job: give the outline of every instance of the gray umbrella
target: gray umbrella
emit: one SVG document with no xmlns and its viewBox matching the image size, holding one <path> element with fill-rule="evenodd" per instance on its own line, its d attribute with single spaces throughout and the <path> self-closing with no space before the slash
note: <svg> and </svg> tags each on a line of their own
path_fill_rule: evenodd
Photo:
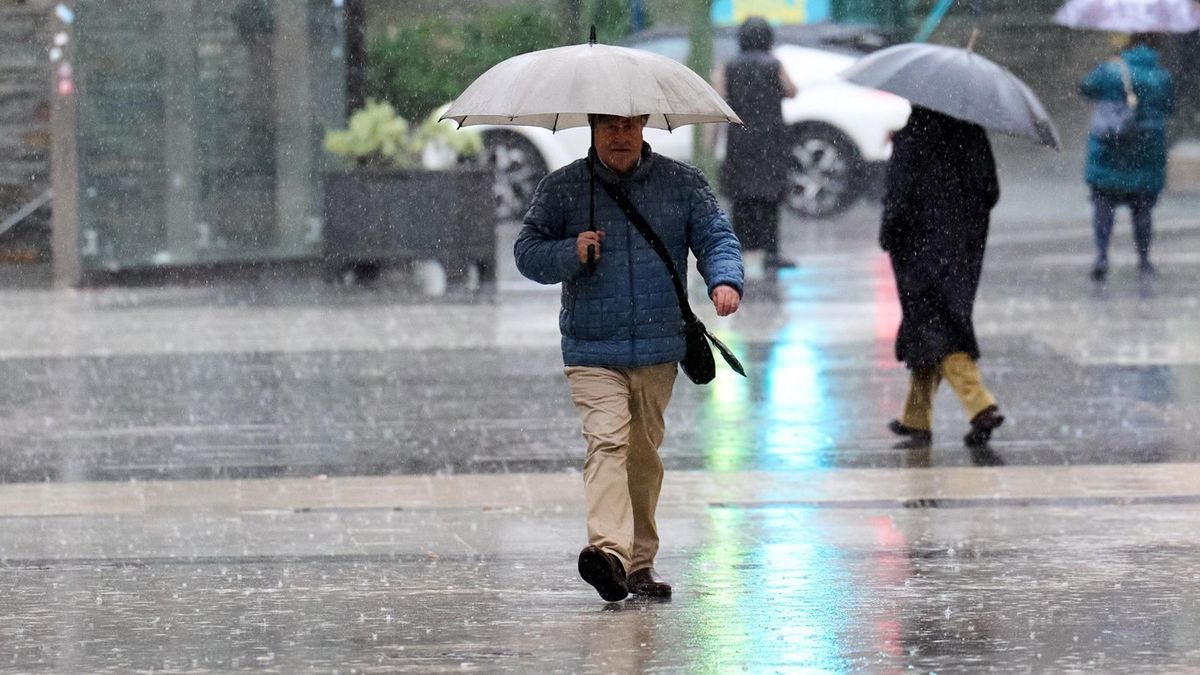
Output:
<svg viewBox="0 0 1200 675">
<path fill-rule="evenodd" d="M 1006 69 L 970 50 L 929 44 L 908 43 L 895 46 L 868 55 L 840 74 L 843 78 L 860 85 L 896 94 L 915 104 L 1006 134 L 1027 138 L 1055 149 L 1062 148 L 1058 132 L 1043 105 L 1027 85 Z"/>
</svg>

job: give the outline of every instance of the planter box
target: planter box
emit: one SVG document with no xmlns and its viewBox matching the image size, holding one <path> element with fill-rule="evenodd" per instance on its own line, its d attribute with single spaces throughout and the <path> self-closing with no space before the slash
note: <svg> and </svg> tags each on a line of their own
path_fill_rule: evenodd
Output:
<svg viewBox="0 0 1200 675">
<path fill-rule="evenodd" d="M 339 276 L 361 265 L 381 265 L 404 260 L 438 260 L 451 280 L 464 278 L 472 267 L 476 267 L 482 280 L 494 277 L 496 242 L 491 171 L 485 168 L 457 167 L 446 171 L 395 169 L 358 169 L 329 173 L 324 176 L 323 256 L 328 271 Z"/>
</svg>

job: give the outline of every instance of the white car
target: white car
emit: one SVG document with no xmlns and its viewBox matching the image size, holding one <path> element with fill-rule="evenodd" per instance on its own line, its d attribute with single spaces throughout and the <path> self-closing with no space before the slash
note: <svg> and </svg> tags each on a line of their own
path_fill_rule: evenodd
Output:
<svg viewBox="0 0 1200 675">
<path fill-rule="evenodd" d="M 891 153 L 891 134 L 905 124 L 911 108 L 907 101 L 890 94 L 865 88 L 840 79 L 837 74 L 855 62 L 860 55 L 847 49 L 810 47 L 780 42 L 778 35 L 774 53 L 800 90 L 797 96 L 783 101 L 783 117 L 789 128 L 793 159 L 786 205 L 803 216 L 820 218 L 835 215 L 852 205 L 878 176 Z M 482 160 L 494 169 L 498 219 L 520 220 L 539 181 L 548 173 L 586 155 L 591 137 L 587 127 L 552 132 L 542 128 L 486 125 L 473 127 L 482 132 L 485 146 Z M 675 132 L 647 128 L 644 136 L 657 153 L 689 162 L 693 155 L 693 127 L 685 127 Z M 627 46 L 649 50 L 685 62 L 689 42 L 685 33 L 667 31 L 623 43 Z M 719 61 L 736 52 L 736 37 L 731 30 L 714 38 L 714 57 Z M 717 159 L 723 155 L 722 133 L 717 145 Z"/>
</svg>

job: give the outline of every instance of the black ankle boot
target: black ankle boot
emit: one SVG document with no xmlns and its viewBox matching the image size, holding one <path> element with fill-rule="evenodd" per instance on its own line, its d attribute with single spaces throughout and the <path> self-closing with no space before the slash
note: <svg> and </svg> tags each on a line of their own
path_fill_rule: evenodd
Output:
<svg viewBox="0 0 1200 675">
<path fill-rule="evenodd" d="M 1003 424 L 1005 417 L 1000 414 L 997 406 L 991 405 L 986 408 L 973 417 L 970 423 L 971 428 L 964 437 L 964 444 L 970 447 L 979 447 L 987 444 L 994 430 Z"/>
<path fill-rule="evenodd" d="M 928 446 L 932 441 L 932 435 L 930 430 L 924 430 L 906 426 L 897 419 L 893 419 L 888 424 L 888 429 L 895 435 L 907 437 L 907 439 L 893 447 L 897 449 L 910 449 Z"/>
</svg>

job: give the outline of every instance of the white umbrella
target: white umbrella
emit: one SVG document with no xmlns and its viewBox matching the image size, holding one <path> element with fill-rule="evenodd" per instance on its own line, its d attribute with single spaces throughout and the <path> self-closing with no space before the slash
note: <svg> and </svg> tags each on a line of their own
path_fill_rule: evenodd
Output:
<svg viewBox="0 0 1200 675">
<path fill-rule="evenodd" d="M 1041 102 L 1028 86 L 1008 70 L 968 49 L 909 42 L 869 54 L 839 75 L 854 83 L 895 94 L 915 104 L 1006 134 L 1024 137 L 1056 149 L 1062 146 L 1054 124 Z"/>
<path fill-rule="evenodd" d="M 649 115 L 647 126 L 669 130 L 695 123 L 743 123 L 723 99 L 701 76 L 670 58 L 642 50 L 597 44 L 593 25 L 589 43 L 519 54 L 495 65 L 471 83 L 438 120 L 455 119 L 460 127 L 476 124 L 536 126 L 554 130 L 587 126 L 589 113 L 630 117 Z M 594 208 L 594 186 L 589 189 L 590 208 Z M 592 270 L 592 250 L 589 246 L 588 269 Z"/>
<path fill-rule="evenodd" d="M 687 124 L 724 122 L 741 123 L 740 118 L 705 80 L 685 66 L 667 57 L 642 50 L 592 43 L 541 50 L 514 56 L 492 67 L 472 83 L 451 105 L 441 118 L 456 120 L 460 125 L 491 124 L 536 126 L 553 130 L 587 126 L 587 114 L 603 114 L 627 117 L 650 115 L 646 126 L 671 130 Z"/>
<path fill-rule="evenodd" d="M 1182 33 L 1200 30 L 1200 6 L 1193 0 L 1070 0 L 1058 10 L 1054 18 L 1054 23 L 1071 28 L 1130 33 Z"/>
</svg>

